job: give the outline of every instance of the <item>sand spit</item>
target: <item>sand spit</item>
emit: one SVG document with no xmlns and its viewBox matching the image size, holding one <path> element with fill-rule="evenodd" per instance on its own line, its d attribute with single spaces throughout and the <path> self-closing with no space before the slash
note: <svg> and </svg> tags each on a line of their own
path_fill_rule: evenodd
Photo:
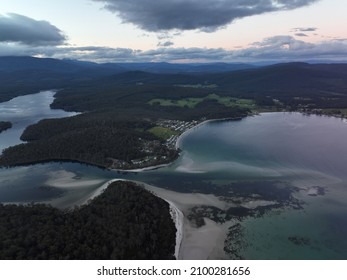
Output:
<svg viewBox="0 0 347 280">
<path fill-rule="evenodd" d="M 173 163 L 166 163 L 168 164 L 163 164 L 152 166 L 136 169 L 129 169 L 125 170 L 119 169 L 111 169 L 111 170 L 119 172 L 124 172 L 131 173 L 131 172 L 135 173 L 148 171 L 155 170 L 161 168 L 166 167 L 172 164 Z"/>
<path fill-rule="evenodd" d="M 183 214 L 177 207 L 175 204 L 170 201 L 166 200 L 169 203 L 170 207 L 170 213 L 172 218 L 175 223 L 176 231 L 176 238 L 175 255 L 176 259 L 179 259 L 179 255 L 183 238 L 184 215 Z"/>
<path fill-rule="evenodd" d="M 227 223 L 223 224 L 218 224 L 208 218 L 204 218 L 205 225 L 199 228 L 194 225 L 188 220 L 187 215 L 192 207 L 199 205 L 207 205 L 217 207 L 224 210 L 227 206 L 226 202 L 221 201 L 217 196 L 197 193 L 180 193 L 156 187 L 139 182 L 136 183 L 143 185 L 148 190 L 154 193 L 163 199 L 172 203 L 182 212 L 182 217 L 179 219 L 182 226 L 182 239 L 180 248 L 177 259 L 192 259 L 196 260 L 211 259 L 223 259 L 227 258 L 224 252 L 224 241 L 226 238 L 228 228 Z"/>
</svg>

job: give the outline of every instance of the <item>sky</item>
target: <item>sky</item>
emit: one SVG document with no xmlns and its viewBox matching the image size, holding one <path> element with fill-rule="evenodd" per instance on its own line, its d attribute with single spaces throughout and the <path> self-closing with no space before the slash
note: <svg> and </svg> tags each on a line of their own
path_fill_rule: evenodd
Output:
<svg viewBox="0 0 347 280">
<path fill-rule="evenodd" d="M 181 63 L 190 62 L 205 63 L 209 62 L 250 63 L 301 61 L 318 62 L 318 61 L 347 62 L 347 0 L 341 0 L 72 0 L 49 1 L 45 0 L 0 0 L 0 56 L 13 55 L 18 56 L 28 55 L 38 57 L 46 57 L 84 60 L 102 63 L 107 62 L 162 62 Z"/>
</svg>

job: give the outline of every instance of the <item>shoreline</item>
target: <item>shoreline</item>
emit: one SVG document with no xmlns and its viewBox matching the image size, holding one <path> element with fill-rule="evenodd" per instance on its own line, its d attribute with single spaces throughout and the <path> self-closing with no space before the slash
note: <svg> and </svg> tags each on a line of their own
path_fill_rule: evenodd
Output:
<svg viewBox="0 0 347 280">
<path fill-rule="evenodd" d="M 224 251 L 224 241 L 227 236 L 227 223 L 223 224 L 219 224 L 213 221 L 209 218 L 204 218 L 205 224 L 198 228 L 188 217 L 192 208 L 197 206 L 204 205 L 225 209 L 226 203 L 218 198 L 217 196 L 211 194 L 195 193 L 182 193 L 153 186 L 148 184 L 135 181 L 137 183 L 145 187 L 145 188 L 164 200 L 172 202 L 176 208 L 177 208 L 182 212 L 182 216 L 177 220 L 182 222 L 180 223 L 182 234 L 177 240 L 181 239 L 180 243 L 181 243 L 178 254 L 178 260 L 189 260 L 228 259 Z"/>
<path fill-rule="evenodd" d="M 176 233 L 176 237 L 175 254 L 176 260 L 178 260 L 182 244 L 183 238 L 184 218 L 184 214 L 178 208 L 174 203 L 168 200 L 164 200 L 169 203 L 170 207 L 170 213 L 173 220 L 174 220 L 177 232 Z"/>
<path fill-rule="evenodd" d="M 169 211 L 176 228 L 176 238 L 175 251 L 174 255 L 177 261 L 179 259 L 180 251 L 182 243 L 183 238 L 184 226 L 184 214 L 175 203 L 170 200 L 164 198 L 151 190 L 152 186 L 139 181 L 120 179 L 112 179 L 104 183 L 87 197 L 82 199 L 76 203 L 77 206 L 81 206 L 87 204 L 92 200 L 101 194 L 113 183 L 118 181 L 129 182 L 135 183 L 137 186 L 142 187 L 152 194 L 165 201 L 169 204 Z"/>
<path fill-rule="evenodd" d="M 182 132 L 178 137 L 175 144 L 175 148 L 179 153 L 178 157 L 174 160 L 172 162 L 156 165 L 141 168 L 133 169 L 115 169 L 111 168 L 110 170 L 118 172 L 132 172 L 136 173 L 138 172 L 142 172 L 159 169 L 165 167 L 167 167 L 173 164 L 179 157 L 181 153 L 180 145 L 180 141 L 181 143 L 183 137 L 190 133 L 191 133 L 191 131 L 203 125 L 211 122 L 226 121 L 237 121 L 241 120 L 246 117 L 251 116 L 253 116 L 253 114 L 241 117 L 233 118 L 229 118 L 213 119 L 205 120 L 190 128 Z"/>
<path fill-rule="evenodd" d="M 91 200 L 101 194 L 108 186 L 114 182 L 119 181 L 131 182 L 145 189 L 154 195 L 168 203 L 170 214 L 176 228 L 176 237 L 174 257 L 178 260 L 185 260 L 227 259 L 224 250 L 224 241 L 226 237 L 229 223 L 219 224 L 208 218 L 204 218 L 205 226 L 197 227 L 190 221 L 186 215 L 192 207 L 199 205 L 210 205 L 224 209 L 226 204 L 217 197 L 211 194 L 191 193 L 181 193 L 164 189 L 142 182 L 134 180 L 117 179 L 113 179 L 104 183 L 93 192 L 76 203 L 78 206 L 88 204 Z"/>
<path fill-rule="evenodd" d="M 179 258 L 181 249 L 184 235 L 184 231 L 185 217 L 182 211 L 173 201 L 166 198 L 154 191 L 152 189 L 157 187 L 150 185 L 143 182 L 131 180 L 122 180 L 125 181 L 132 182 L 144 188 L 151 193 L 161 199 L 165 201 L 169 204 L 170 214 L 176 228 L 176 237 L 175 252 L 174 254 L 177 261 Z"/>
<path fill-rule="evenodd" d="M 119 172 L 122 173 L 122 172 L 127 173 L 135 173 L 149 171 L 159 169 L 165 167 L 170 166 L 174 161 L 173 162 L 151 166 L 146 167 L 142 168 L 134 169 L 114 169 L 112 168 L 108 170 Z"/>
<path fill-rule="evenodd" d="M 253 115 L 248 115 L 246 116 L 230 118 L 232 117 L 228 118 L 213 119 L 205 120 L 192 127 L 188 129 L 178 136 L 175 146 L 176 150 L 179 150 L 180 148 L 180 142 L 181 142 L 183 137 L 190 133 L 191 133 L 191 131 L 203 125 L 211 122 L 226 121 L 238 121 L 243 119 L 246 117 L 251 116 Z"/>
</svg>

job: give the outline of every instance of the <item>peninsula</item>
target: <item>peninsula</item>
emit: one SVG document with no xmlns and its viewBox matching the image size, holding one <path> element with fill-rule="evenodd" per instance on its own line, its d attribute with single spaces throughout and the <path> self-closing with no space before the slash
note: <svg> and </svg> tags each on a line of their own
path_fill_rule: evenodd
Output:
<svg viewBox="0 0 347 280">
<path fill-rule="evenodd" d="M 70 211 L 63 211 L 46 205 L 38 204 L 24 206 L 10 205 L 0 205 L 0 242 L 2 246 L 0 252 L 0 259 L 40 260 L 55 259 L 73 260 L 138 259 L 174 259 L 176 234 L 176 229 L 169 212 L 169 204 L 134 183 L 120 181 L 110 184 L 106 190 L 90 202 Z"/>
</svg>

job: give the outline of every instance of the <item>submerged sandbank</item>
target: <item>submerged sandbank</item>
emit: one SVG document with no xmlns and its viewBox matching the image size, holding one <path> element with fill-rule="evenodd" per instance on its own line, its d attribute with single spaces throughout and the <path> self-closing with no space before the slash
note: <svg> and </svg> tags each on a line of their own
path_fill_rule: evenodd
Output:
<svg viewBox="0 0 347 280">
<path fill-rule="evenodd" d="M 210 259 L 225 259 L 227 258 L 224 252 L 224 241 L 228 232 L 227 229 L 226 224 L 219 224 L 207 218 L 203 218 L 206 224 L 199 228 L 190 221 L 187 217 L 192 207 L 201 205 L 205 205 L 217 207 L 221 209 L 225 209 L 227 204 L 214 195 L 210 195 L 197 193 L 180 193 L 160 188 L 139 182 L 136 182 L 142 185 L 148 190 L 154 193 L 163 199 L 171 202 L 183 213 L 179 220 L 182 226 L 182 237 L 181 244 L 177 259 L 193 259 L 197 260 Z"/>
<path fill-rule="evenodd" d="M 104 180 L 97 179 L 83 180 L 79 180 L 73 172 L 69 172 L 65 170 L 58 170 L 60 171 L 48 172 L 49 178 L 45 183 L 46 184 L 53 187 L 62 188 L 79 188 L 83 187 L 92 186 L 102 183 Z"/>
</svg>

